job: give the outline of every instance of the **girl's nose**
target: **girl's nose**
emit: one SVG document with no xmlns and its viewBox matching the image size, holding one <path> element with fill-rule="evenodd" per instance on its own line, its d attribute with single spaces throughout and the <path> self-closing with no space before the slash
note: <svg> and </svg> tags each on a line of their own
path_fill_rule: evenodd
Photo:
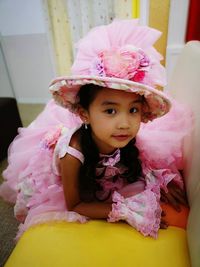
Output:
<svg viewBox="0 0 200 267">
<path fill-rule="evenodd" d="M 130 124 L 129 119 L 127 115 L 122 115 L 124 116 L 120 116 L 118 123 L 118 128 L 121 129 L 129 129 L 130 128 Z"/>
</svg>

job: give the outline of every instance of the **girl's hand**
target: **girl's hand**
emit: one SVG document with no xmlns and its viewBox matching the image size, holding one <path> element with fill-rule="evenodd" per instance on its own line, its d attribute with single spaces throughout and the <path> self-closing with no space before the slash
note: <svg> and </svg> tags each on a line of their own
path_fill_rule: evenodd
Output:
<svg viewBox="0 0 200 267">
<path fill-rule="evenodd" d="M 188 206 L 186 194 L 184 190 L 182 189 L 172 180 L 167 186 L 168 190 L 168 193 L 166 193 L 162 188 L 161 191 L 161 201 L 165 203 L 170 204 L 175 210 L 179 212 L 181 211 L 181 207 L 180 205 Z"/>
<path fill-rule="evenodd" d="M 129 184 L 125 186 L 117 192 L 120 193 L 124 198 L 128 198 L 143 192 L 145 189 L 145 182 L 142 180 L 138 180 L 140 181 L 137 181 L 133 183 Z"/>
</svg>

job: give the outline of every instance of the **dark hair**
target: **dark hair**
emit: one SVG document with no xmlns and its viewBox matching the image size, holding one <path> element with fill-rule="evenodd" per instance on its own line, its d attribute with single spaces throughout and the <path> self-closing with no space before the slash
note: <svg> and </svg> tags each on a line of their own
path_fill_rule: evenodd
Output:
<svg viewBox="0 0 200 267">
<path fill-rule="evenodd" d="M 87 130 L 83 125 L 80 129 L 80 143 L 83 155 L 84 155 L 84 163 L 81 167 L 79 181 L 79 190 L 81 199 L 88 202 L 94 200 L 96 197 L 96 192 L 101 189 L 96 180 L 102 177 L 96 177 L 96 168 L 100 158 L 98 149 L 92 138 L 90 125 Z M 138 149 L 135 145 L 136 139 L 134 138 L 124 147 L 120 149 L 121 155 L 120 159 L 120 163 L 127 167 L 128 171 L 123 174 L 124 179 L 126 179 L 128 183 L 133 183 L 137 180 L 141 173 L 141 164 L 139 158 L 139 153 Z M 102 88 L 102 87 L 92 84 L 88 84 L 81 87 L 77 96 L 79 101 L 79 105 L 88 110 L 90 104 L 95 98 L 98 93 Z"/>
</svg>

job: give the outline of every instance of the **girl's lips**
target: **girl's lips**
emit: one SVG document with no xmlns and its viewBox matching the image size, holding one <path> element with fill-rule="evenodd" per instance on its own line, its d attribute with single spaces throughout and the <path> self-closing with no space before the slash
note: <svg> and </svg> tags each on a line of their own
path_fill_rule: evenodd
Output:
<svg viewBox="0 0 200 267">
<path fill-rule="evenodd" d="M 117 140 L 120 141 L 124 141 L 130 138 L 130 135 L 113 135 L 112 137 Z"/>
</svg>

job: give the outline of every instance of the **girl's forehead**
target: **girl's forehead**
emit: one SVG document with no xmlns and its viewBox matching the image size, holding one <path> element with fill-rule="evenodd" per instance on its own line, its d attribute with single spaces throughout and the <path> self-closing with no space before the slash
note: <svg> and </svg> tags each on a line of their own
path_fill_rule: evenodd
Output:
<svg viewBox="0 0 200 267">
<path fill-rule="evenodd" d="M 130 92 L 128 92 L 120 90 L 107 88 L 102 88 L 101 92 L 100 90 L 96 97 L 98 101 L 99 100 L 117 100 L 121 102 L 122 101 L 128 100 L 133 101 L 135 100 L 136 101 L 141 99 L 141 96 L 138 94 Z"/>
</svg>

